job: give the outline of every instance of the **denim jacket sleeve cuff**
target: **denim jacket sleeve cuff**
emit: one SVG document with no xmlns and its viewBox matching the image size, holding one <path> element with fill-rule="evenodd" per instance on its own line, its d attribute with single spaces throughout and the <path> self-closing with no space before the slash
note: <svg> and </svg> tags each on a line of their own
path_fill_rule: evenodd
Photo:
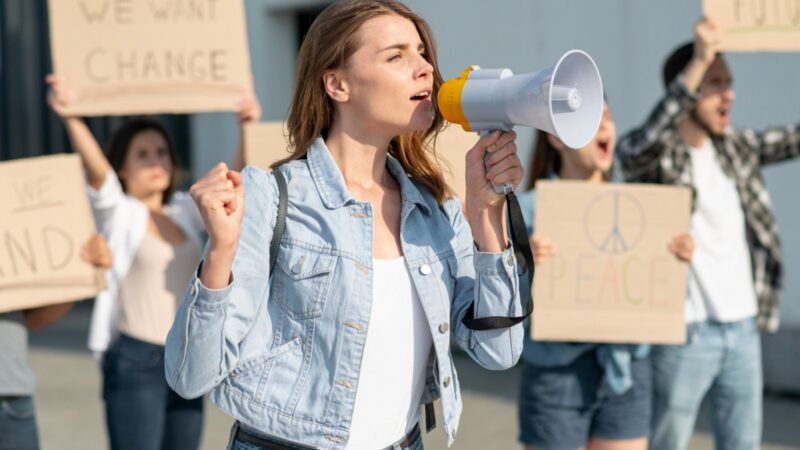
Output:
<svg viewBox="0 0 800 450">
<path fill-rule="evenodd" d="M 474 249 L 473 259 L 476 272 L 481 275 L 486 275 L 491 276 L 503 274 L 509 274 L 509 269 L 515 266 L 516 260 L 513 249 L 513 246 L 510 242 L 508 248 L 500 253 L 488 253 L 479 251 L 475 246 Z"/>
<path fill-rule="evenodd" d="M 520 279 L 517 273 L 516 260 L 512 243 L 503 253 L 486 253 L 475 251 L 474 258 L 475 269 L 481 285 L 479 299 L 476 303 L 476 317 L 517 315 L 522 312 L 517 301 L 509 303 L 506 295 L 496 295 L 504 292 L 512 297 L 516 297 L 515 291 L 518 292 Z M 485 287 L 489 290 L 484 292 Z"/>
<path fill-rule="evenodd" d="M 191 289 L 192 303 L 193 307 L 201 309 L 220 309 L 227 303 L 227 299 L 232 289 L 234 277 L 232 273 L 227 287 L 219 289 L 212 289 L 205 286 L 199 278 L 200 269 L 202 268 L 202 261 L 191 281 Z"/>
</svg>

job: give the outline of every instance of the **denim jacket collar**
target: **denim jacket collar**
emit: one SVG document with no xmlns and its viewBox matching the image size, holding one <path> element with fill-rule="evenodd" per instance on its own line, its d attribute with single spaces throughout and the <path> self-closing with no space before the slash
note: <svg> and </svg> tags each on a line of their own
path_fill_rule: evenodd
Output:
<svg viewBox="0 0 800 450">
<path fill-rule="evenodd" d="M 322 137 L 317 137 L 307 154 L 308 165 L 314 182 L 326 207 L 332 210 L 356 201 L 347 189 L 342 174 Z M 421 192 L 408 176 L 401 164 L 392 155 L 387 155 L 387 167 L 400 186 L 404 203 L 409 202 L 414 205 L 420 206 L 423 211 L 429 215 L 431 214 L 430 206 L 425 200 Z"/>
</svg>

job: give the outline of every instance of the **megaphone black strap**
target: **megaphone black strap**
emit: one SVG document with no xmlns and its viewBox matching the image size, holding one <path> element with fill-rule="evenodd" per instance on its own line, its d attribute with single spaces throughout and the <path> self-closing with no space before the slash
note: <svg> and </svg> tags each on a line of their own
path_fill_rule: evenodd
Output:
<svg viewBox="0 0 800 450">
<path fill-rule="evenodd" d="M 522 273 L 528 273 L 528 283 L 532 293 L 532 286 L 535 269 L 532 252 L 528 238 L 524 220 L 518 200 L 513 192 L 509 192 L 506 196 L 511 236 L 513 246 L 517 262 Z M 470 305 L 462 322 L 468 328 L 472 330 L 487 330 L 507 328 L 523 322 L 533 312 L 533 303 L 531 295 L 526 303 L 528 309 L 522 316 L 512 317 L 495 316 L 479 318 L 474 318 L 474 300 Z"/>
</svg>

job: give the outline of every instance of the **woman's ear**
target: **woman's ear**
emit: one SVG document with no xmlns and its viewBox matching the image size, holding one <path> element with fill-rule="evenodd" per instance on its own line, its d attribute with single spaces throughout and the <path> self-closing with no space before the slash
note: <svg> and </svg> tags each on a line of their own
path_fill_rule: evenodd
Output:
<svg viewBox="0 0 800 450">
<path fill-rule="evenodd" d="M 341 70 L 331 70 L 324 73 L 322 78 L 324 87 L 328 96 L 334 101 L 344 103 L 349 100 L 349 85 L 342 75 Z"/>
<path fill-rule="evenodd" d="M 557 137 L 551 134 L 547 133 L 547 137 L 548 141 L 553 147 L 559 151 L 567 150 L 566 149 L 566 147 L 564 143 Z"/>
</svg>

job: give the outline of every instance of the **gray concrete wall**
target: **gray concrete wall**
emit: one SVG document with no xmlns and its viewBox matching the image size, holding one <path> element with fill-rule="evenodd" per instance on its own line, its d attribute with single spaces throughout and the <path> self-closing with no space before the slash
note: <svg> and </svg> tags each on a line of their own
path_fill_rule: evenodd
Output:
<svg viewBox="0 0 800 450">
<path fill-rule="evenodd" d="M 583 48 L 594 57 L 603 75 L 606 91 L 619 132 L 623 133 L 642 121 L 663 93 L 660 74 L 662 60 L 676 45 L 692 38 L 692 26 L 701 14 L 700 1 L 696 0 L 447 0 L 408 0 L 408 4 L 430 22 L 437 36 L 440 67 L 445 77 L 453 77 L 470 64 L 478 64 L 484 67 L 508 67 L 517 73 L 537 70 L 552 65 L 563 52 L 572 48 Z M 800 364 L 794 356 L 800 348 L 800 251 L 800 211 L 796 197 L 800 187 L 800 162 L 789 162 L 765 171 L 784 241 L 787 279 L 783 310 L 783 333 L 765 340 L 765 366 L 767 382 L 774 388 L 800 390 Z M 313 0 L 246 0 L 253 70 L 257 93 L 264 107 L 264 120 L 283 120 L 289 104 L 296 51 L 294 13 L 297 9 L 326 3 Z M 733 123 L 738 126 L 761 127 L 800 121 L 800 54 L 764 54 L 729 54 L 738 97 L 734 108 Z M 236 127 L 230 114 L 196 115 L 193 121 L 195 174 L 199 174 L 221 159 L 230 159 L 236 140 Z M 533 133 L 528 130 L 520 130 L 520 147 L 527 158 Z"/>
</svg>

